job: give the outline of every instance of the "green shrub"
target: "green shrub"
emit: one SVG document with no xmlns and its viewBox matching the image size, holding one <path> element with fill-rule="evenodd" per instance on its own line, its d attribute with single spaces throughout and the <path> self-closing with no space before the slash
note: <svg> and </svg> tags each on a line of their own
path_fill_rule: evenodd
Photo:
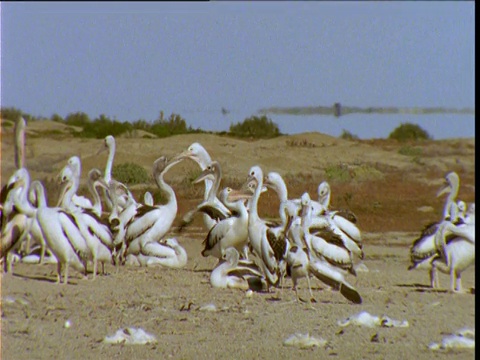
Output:
<svg viewBox="0 0 480 360">
<path fill-rule="evenodd" d="M 416 157 L 422 155 L 422 150 L 421 148 L 417 148 L 406 145 L 399 149 L 398 153 L 402 155 L 411 156 Z"/>
<path fill-rule="evenodd" d="M 1 107 L 0 111 L 1 113 L 1 119 L 4 120 L 8 120 L 6 119 L 16 122 L 19 117 L 23 116 L 23 115 L 22 111 L 16 108 L 12 107 Z"/>
<path fill-rule="evenodd" d="M 264 115 L 260 117 L 254 116 L 247 118 L 242 122 L 230 125 L 230 133 L 235 136 L 241 137 L 264 138 L 271 138 L 276 137 L 281 135 L 281 134 L 276 123 L 275 123 Z"/>
<path fill-rule="evenodd" d="M 64 120 L 66 124 L 74 126 L 84 127 L 85 125 L 90 123 L 90 119 L 88 115 L 85 113 L 81 112 L 77 112 L 75 113 L 71 113 L 66 116 Z"/>
<path fill-rule="evenodd" d="M 145 169 L 141 166 L 130 162 L 125 163 L 113 166 L 112 171 L 112 177 L 121 182 L 127 185 L 141 184 L 150 182 L 151 178 Z"/>
<path fill-rule="evenodd" d="M 162 112 L 159 119 L 156 120 L 152 125 L 149 131 L 158 136 L 159 137 L 165 137 L 173 135 L 182 134 L 190 132 L 192 129 L 187 127 L 186 121 L 180 115 L 172 113 L 167 121 L 163 119 L 163 112 Z"/>
<path fill-rule="evenodd" d="M 358 136 L 353 134 L 350 132 L 344 129 L 343 128 L 342 133 L 340 136 L 341 139 L 348 140 L 358 140 L 359 138 Z"/>
<path fill-rule="evenodd" d="M 419 125 L 410 123 L 403 123 L 394 130 L 394 131 L 389 134 L 389 139 L 394 139 L 399 141 L 418 140 L 427 140 L 432 139 L 428 132 L 421 128 Z"/>
</svg>

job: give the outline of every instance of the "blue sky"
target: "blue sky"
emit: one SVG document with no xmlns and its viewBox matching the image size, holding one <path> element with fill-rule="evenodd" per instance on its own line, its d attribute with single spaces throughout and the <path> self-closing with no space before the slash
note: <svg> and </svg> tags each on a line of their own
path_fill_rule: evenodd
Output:
<svg viewBox="0 0 480 360">
<path fill-rule="evenodd" d="M 63 115 L 82 110 L 94 119 L 101 114 L 120 120 L 156 119 L 162 109 L 167 116 L 173 112 L 183 115 L 189 125 L 210 130 L 227 130 L 231 122 L 238 122 L 264 108 L 274 106 L 307 106 L 330 105 L 336 102 L 352 106 L 374 106 L 474 108 L 474 24 L 474 2 L 299 2 L 111 3 L 31 3 L 1 2 L 1 106 L 13 106 L 33 115 L 51 116 L 54 112 Z M 452 121 L 457 122 L 455 136 L 474 136 L 474 116 L 460 116 L 425 120 L 425 125 L 438 138 L 451 137 L 452 132 L 448 125 Z M 306 120 L 299 117 L 271 116 L 284 132 L 321 131 L 337 135 L 338 128 L 320 125 L 323 119 Z M 348 130 L 364 138 L 378 136 L 359 121 L 350 121 Z M 393 125 L 379 118 L 380 136 L 387 135 Z M 232 110 L 228 117 L 221 114 L 221 107 Z"/>
</svg>

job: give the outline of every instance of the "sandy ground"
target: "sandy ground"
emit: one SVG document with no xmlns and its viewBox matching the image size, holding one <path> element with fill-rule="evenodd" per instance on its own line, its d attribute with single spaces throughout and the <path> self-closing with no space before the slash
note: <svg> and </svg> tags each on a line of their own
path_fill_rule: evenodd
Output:
<svg viewBox="0 0 480 360">
<path fill-rule="evenodd" d="M 114 267 L 108 267 L 109 275 L 98 277 L 95 281 L 80 279 L 79 274 L 73 276 L 68 286 L 54 285 L 56 271 L 54 265 L 36 265 L 16 264 L 13 276 L 2 277 L 2 359 L 109 359 L 288 359 L 301 358 L 310 359 L 331 357 L 341 359 L 430 359 L 434 358 L 465 359 L 473 358 L 473 350 L 440 351 L 435 353 L 426 347 L 432 342 L 440 342 L 445 335 L 465 327 L 475 327 L 475 294 L 451 294 L 443 290 L 434 291 L 428 288 L 428 275 L 426 271 L 408 271 L 408 246 L 413 234 L 381 234 L 386 238 L 392 237 L 396 244 L 388 246 L 375 245 L 375 234 L 365 234 L 366 265 L 369 270 L 349 279 L 364 297 L 362 305 L 352 305 L 337 292 L 328 290 L 317 279 L 312 282 L 317 303 L 312 306 L 296 302 L 289 278 L 279 294 L 280 300 L 275 300 L 276 293 L 254 293 L 252 297 L 247 297 L 244 291 L 212 288 L 209 282 L 210 271 L 217 261 L 200 256 L 202 235 L 198 231 L 178 238 L 190 256 L 186 268 L 177 270 L 155 267 L 146 268 L 122 267 L 116 272 Z M 376 316 L 387 315 L 395 320 L 408 320 L 409 328 L 367 328 L 354 326 L 340 327 L 337 322 L 364 310 Z M 156 336 L 158 343 L 154 345 L 112 345 L 102 343 L 102 339 L 125 327 L 139 327 Z M 304 349 L 282 346 L 283 342 L 288 336 L 299 332 L 327 340 L 327 347 Z M 468 290 L 474 286 L 474 266 L 462 274 L 464 288 Z M 299 291 L 302 297 L 307 297 L 306 281 L 302 280 Z M 201 306 L 214 304 L 217 311 L 200 311 Z M 440 274 L 441 285 L 446 288 L 449 282 L 448 276 Z M 68 329 L 64 326 L 67 319 L 72 324 Z"/>
<path fill-rule="evenodd" d="M 352 305 L 337 292 L 328 290 L 317 279 L 312 282 L 317 303 L 312 306 L 296 302 L 289 278 L 279 293 L 255 293 L 250 298 L 242 291 L 213 289 L 209 282 L 210 271 L 217 264 L 215 259 L 201 257 L 202 241 L 206 234 L 198 221 L 182 235 L 171 233 L 187 251 L 189 259 L 185 269 L 176 270 L 157 267 L 108 267 L 108 275 L 99 277 L 94 281 L 82 279 L 73 269 L 69 285 L 55 285 L 56 265 L 15 264 L 14 273 L 2 276 L 1 301 L 1 359 L 260 359 L 332 358 L 343 359 L 430 359 L 435 358 L 472 359 L 475 351 L 463 350 L 431 352 L 428 345 L 459 329 L 475 325 L 475 293 L 452 294 L 444 290 L 433 291 L 427 287 L 429 280 L 427 271 L 406 271 L 409 264 L 409 247 L 425 224 L 440 217 L 443 200 L 434 196 L 446 171 L 455 170 L 462 176 L 459 198 L 474 202 L 475 156 L 475 139 L 456 139 L 410 145 L 423 150 L 420 160 L 400 154 L 399 149 L 404 145 L 382 141 L 346 141 L 317 133 L 311 133 L 254 142 L 207 135 L 187 135 L 161 139 L 122 138 L 117 140 L 115 163 L 135 160 L 150 172 L 152 162 L 161 155 L 171 156 L 198 140 L 220 161 L 226 179 L 244 179 L 250 166 L 258 164 L 268 170 L 290 175 L 292 190 L 298 196 L 306 185 L 301 181 L 309 181 L 310 191 L 324 178 L 327 166 L 343 164 L 353 171 L 366 164 L 370 166 L 369 175 L 376 177 L 381 172 L 380 181 L 394 173 L 386 185 L 396 189 L 409 180 L 416 188 L 406 188 L 403 195 L 383 193 L 365 203 L 365 199 L 380 189 L 367 186 L 369 179 L 354 179 L 346 184 L 332 182 L 333 202 L 340 203 L 340 191 L 353 193 L 352 207 L 357 215 L 364 239 L 365 264 L 369 270 L 348 278 L 364 298 L 362 305 Z M 105 168 L 106 154 L 95 155 L 103 140 L 70 138 L 50 132 L 64 129 L 62 123 L 29 124 L 26 154 L 32 180 L 55 176 L 71 155 L 80 155 L 85 175 L 91 167 Z M 337 322 L 363 310 L 378 316 L 387 315 L 395 320 L 408 320 L 409 328 L 384 328 L 340 327 Z M 124 327 L 139 327 L 156 336 L 158 343 L 153 345 L 108 345 L 101 340 Z M 1 161 L 3 186 L 14 170 L 12 132 L 3 129 Z M 301 349 L 283 346 L 283 341 L 297 331 L 327 340 L 327 347 Z M 199 171 L 191 161 L 177 166 L 166 178 L 171 182 Z M 177 190 L 179 198 L 179 216 L 199 200 Z M 465 290 L 474 288 L 475 266 L 464 272 L 462 279 Z M 442 289 L 448 288 L 449 276 L 440 274 Z M 300 282 L 300 296 L 307 297 L 306 280 Z M 201 311 L 201 306 L 214 304 L 217 311 Z M 291 146 L 292 141 L 305 142 L 309 146 Z M 384 230 L 377 231 L 380 219 Z M 292 182 L 300 173 L 299 183 Z M 365 192 L 361 197 L 352 191 Z M 418 195 L 409 198 L 409 191 Z M 375 215 L 375 222 L 366 220 Z M 67 320 L 72 326 L 64 327 Z"/>
</svg>

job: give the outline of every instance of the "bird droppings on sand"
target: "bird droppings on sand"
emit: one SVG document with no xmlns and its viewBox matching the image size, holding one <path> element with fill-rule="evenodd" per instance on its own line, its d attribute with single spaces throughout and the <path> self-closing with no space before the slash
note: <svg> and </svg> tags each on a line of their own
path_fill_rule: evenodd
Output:
<svg viewBox="0 0 480 360">
<path fill-rule="evenodd" d="M 198 310 L 200 311 L 215 312 L 217 311 L 217 307 L 213 304 L 208 304 L 201 306 Z"/>
<path fill-rule="evenodd" d="M 146 332 L 142 328 L 126 327 L 128 328 L 119 329 L 114 335 L 105 337 L 103 342 L 110 344 L 115 344 L 138 345 L 153 344 L 157 343 L 155 336 Z"/>
<path fill-rule="evenodd" d="M 410 326 L 407 320 L 402 321 L 393 319 L 385 315 L 381 317 L 371 314 L 365 311 L 364 310 L 343 320 L 338 320 L 338 325 L 342 326 L 342 327 L 350 325 L 350 324 L 355 325 L 369 327 L 378 327 L 376 326 L 385 327 L 406 327 Z"/>
<path fill-rule="evenodd" d="M 283 343 L 284 346 L 288 346 L 297 347 L 301 349 L 305 349 L 313 347 L 324 347 L 327 343 L 326 339 L 321 338 L 317 338 L 312 336 L 308 333 L 304 334 L 300 333 L 295 333 L 286 338 Z"/>
</svg>

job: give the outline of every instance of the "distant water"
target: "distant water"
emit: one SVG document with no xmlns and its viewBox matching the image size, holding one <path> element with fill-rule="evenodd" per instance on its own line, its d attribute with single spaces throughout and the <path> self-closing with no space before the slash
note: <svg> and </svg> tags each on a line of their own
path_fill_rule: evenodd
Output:
<svg viewBox="0 0 480 360">
<path fill-rule="evenodd" d="M 350 114 L 339 117 L 320 115 L 302 116 L 273 114 L 267 116 L 278 125 L 281 132 L 287 134 L 294 134 L 306 132 L 319 132 L 337 137 L 341 135 L 343 128 L 362 139 L 381 138 L 387 138 L 392 131 L 401 124 L 407 122 L 417 124 L 429 133 L 435 139 L 475 137 L 475 116 L 471 114 L 426 114 L 422 115 L 406 114 Z M 251 115 L 259 115 L 254 112 L 249 113 L 237 111 L 224 115 L 219 110 L 218 113 L 191 113 L 183 115 L 189 125 L 195 128 L 200 128 L 210 131 L 228 131 L 230 124 L 240 122 Z"/>
</svg>

